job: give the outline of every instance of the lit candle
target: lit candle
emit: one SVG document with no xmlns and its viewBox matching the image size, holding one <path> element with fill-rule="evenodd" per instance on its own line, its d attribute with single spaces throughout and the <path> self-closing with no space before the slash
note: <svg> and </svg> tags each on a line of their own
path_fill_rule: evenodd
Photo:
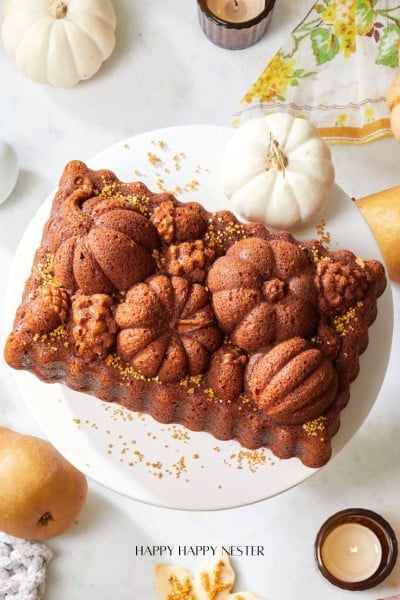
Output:
<svg viewBox="0 0 400 600">
<path fill-rule="evenodd" d="M 364 590 L 375 586 L 386 578 L 392 570 L 397 558 L 397 541 L 394 531 L 385 519 L 372 511 L 364 509 L 347 509 L 337 513 L 328 519 L 321 527 L 317 535 L 315 543 L 315 557 L 317 565 L 321 572 L 330 582 L 339 587 L 350 590 Z"/>
<path fill-rule="evenodd" d="M 255 18 L 262 12 L 265 7 L 265 0 L 208 0 L 207 4 L 210 11 L 219 18 L 228 22 L 237 23 L 248 21 Z"/>
<path fill-rule="evenodd" d="M 275 0 L 197 0 L 200 24 L 207 37 L 214 43 L 224 48 L 231 49 L 241 49 L 249 47 L 258 41 L 265 32 L 270 21 Z"/>
<path fill-rule="evenodd" d="M 381 561 L 382 555 L 382 549 L 378 538 L 374 532 L 366 526 L 351 522 L 340 525 L 331 531 L 325 539 L 321 547 L 321 558 L 326 568 L 333 576 L 342 581 L 347 582 L 357 582 L 362 581 L 370 577 L 377 571 Z"/>
</svg>

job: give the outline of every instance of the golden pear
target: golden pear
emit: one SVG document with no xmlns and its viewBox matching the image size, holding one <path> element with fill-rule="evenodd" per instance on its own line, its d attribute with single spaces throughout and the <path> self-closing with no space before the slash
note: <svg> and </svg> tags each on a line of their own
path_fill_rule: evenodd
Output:
<svg viewBox="0 0 400 600">
<path fill-rule="evenodd" d="M 400 282 L 400 186 L 396 186 L 362 198 L 355 201 L 368 223 L 374 235 L 382 253 L 390 279 L 396 282 Z"/>
<path fill-rule="evenodd" d="M 387 92 L 386 99 L 388 107 L 390 111 L 390 122 L 392 131 L 395 138 L 400 142 L 400 75 L 398 75 L 391 84 Z M 400 60 L 400 47 L 399 49 L 399 62 Z"/>
<path fill-rule="evenodd" d="M 25 435 L 0 427 L 0 530 L 16 537 L 35 540 L 47 539 L 63 533 L 76 519 L 86 501 L 88 487 L 86 477 L 63 458 L 49 442 L 36 437 Z"/>
</svg>

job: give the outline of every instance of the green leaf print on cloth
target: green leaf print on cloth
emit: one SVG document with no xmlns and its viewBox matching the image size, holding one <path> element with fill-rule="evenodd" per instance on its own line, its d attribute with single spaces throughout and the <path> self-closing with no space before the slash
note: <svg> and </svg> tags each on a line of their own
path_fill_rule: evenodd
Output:
<svg viewBox="0 0 400 600">
<path fill-rule="evenodd" d="M 394 67 L 398 66 L 398 52 L 400 40 L 400 26 L 395 24 L 391 24 L 383 29 L 383 33 L 378 45 L 378 53 L 376 61 L 379 64 L 385 65 L 390 67 Z"/>
<path fill-rule="evenodd" d="M 312 49 L 318 65 L 322 64 L 333 59 L 335 55 L 339 52 L 340 47 L 338 39 L 334 33 L 328 29 L 322 28 L 317 28 L 312 31 L 310 35 Z"/>
<path fill-rule="evenodd" d="M 238 111 L 234 114 L 233 125 L 239 125 L 244 119 L 282 110 L 298 116 L 309 118 L 319 128 L 322 135 L 329 141 L 359 143 L 372 140 L 379 136 L 391 134 L 388 109 L 385 100 L 387 90 L 395 76 L 393 68 L 399 66 L 400 36 L 400 0 L 318 0 L 298 26 L 291 32 L 287 39 L 241 100 Z"/>
</svg>

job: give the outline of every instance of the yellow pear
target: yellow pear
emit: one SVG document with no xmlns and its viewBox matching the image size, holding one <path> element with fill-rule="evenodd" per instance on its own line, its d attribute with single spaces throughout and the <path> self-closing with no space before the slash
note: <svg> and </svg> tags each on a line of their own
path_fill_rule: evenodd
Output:
<svg viewBox="0 0 400 600">
<path fill-rule="evenodd" d="M 362 212 L 370 227 L 374 235 L 382 253 L 387 269 L 390 278 L 396 282 L 400 282 L 400 186 L 396 186 L 362 198 L 355 201 Z"/>
<path fill-rule="evenodd" d="M 25 435 L 0 427 L 0 530 L 19 538 L 42 540 L 61 534 L 74 522 L 85 503 L 87 495 L 87 481 L 85 476 L 63 458 L 49 442 L 36 437 Z"/>
</svg>

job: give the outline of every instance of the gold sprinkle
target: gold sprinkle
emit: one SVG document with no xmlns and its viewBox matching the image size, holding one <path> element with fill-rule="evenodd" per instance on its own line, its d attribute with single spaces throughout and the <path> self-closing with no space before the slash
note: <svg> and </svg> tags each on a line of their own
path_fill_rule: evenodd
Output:
<svg viewBox="0 0 400 600">
<path fill-rule="evenodd" d="M 149 200 L 149 196 L 140 196 L 133 194 L 123 193 L 124 187 L 126 188 L 128 184 L 125 184 L 121 182 L 115 182 L 113 183 L 105 184 L 100 191 L 101 195 L 105 196 L 126 202 L 134 207 L 138 212 L 147 217 L 151 216 L 150 215 Z"/>
<path fill-rule="evenodd" d="M 200 185 L 200 183 L 196 180 L 191 180 L 191 181 L 185 184 L 183 188 L 183 191 L 186 192 L 192 192 L 197 191 Z"/>
<path fill-rule="evenodd" d="M 176 425 L 173 425 L 172 428 L 168 428 L 169 431 L 173 430 L 172 431 L 171 437 L 176 440 L 183 441 L 188 441 L 191 439 L 188 431 L 187 430 Z"/>
<path fill-rule="evenodd" d="M 174 467 L 176 479 L 180 479 L 181 475 L 186 472 L 185 456 L 184 458 L 183 454 L 178 460 L 177 462 L 173 464 L 173 469 Z"/>
<path fill-rule="evenodd" d="M 243 393 L 239 396 L 239 401 L 240 399 L 241 403 L 245 405 L 246 404 L 250 403 L 250 398 Z"/>
<path fill-rule="evenodd" d="M 68 333 L 66 327 L 62 324 L 52 331 L 51 331 L 49 335 L 52 340 L 63 340 L 68 337 Z"/>
<path fill-rule="evenodd" d="M 37 268 L 38 275 L 41 279 L 43 284 L 48 284 L 46 285 L 57 287 L 61 287 L 54 275 L 54 265 L 55 255 L 51 253 L 47 253 L 44 262 L 38 263 Z"/>
<path fill-rule="evenodd" d="M 227 242 L 235 241 L 238 238 L 246 238 L 246 231 L 242 223 L 232 221 L 228 223 L 220 229 L 216 229 L 213 222 L 215 218 L 222 224 L 222 219 L 214 214 L 212 218 L 209 221 L 209 225 L 203 237 L 203 241 L 208 245 L 224 249 Z"/>
<path fill-rule="evenodd" d="M 328 246 L 331 242 L 331 237 L 330 233 L 326 231 L 326 223 L 323 219 L 317 226 L 316 228 L 317 234 L 322 244 L 324 244 Z"/>
<path fill-rule="evenodd" d="M 162 160 L 156 155 L 150 152 L 147 152 L 148 159 L 150 163 L 154 166 L 159 166 L 162 164 Z"/>
<path fill-rule="evenodd" d="M 152 252 L 152 256 L 156 264 L 158 270 L 162 270 L 163 266 L 164 260 L 162 256 L 160 251 L 158 249 L 154 249 Z"/>
<path fill-rule="evenodd" d="M 310 437 L 316 437 L 318 436 L 318 432 L 321 432 L 325 430 L 325 425 L 326 417 L 322 415 L 322 416 L 319 417 L 313 420 L 303 424 L 302 427 Z"/>
<path fill-rule="evenodd" d="M 356 257 L 356 259 L 355 261 L 358 266 L 360 266 L 361 269 L 363 269 L 365 268 L 365 264 L 364 260 L 360 257 Z"/>
<path fill-rule="evenodd" d="M 211 580 L 210 573 L 206 572 L 201 572 L 200 577 L 201 583 L 208 597 L 208 600 L 215 600 L 219 594 L 219 592 L 230 590 L 232 585 L 230 581 L 224 583 L 222 580 L 222 573 L 224 566 L 224 562 L 219 560 L 213 571 Z"/>
<path fill-rule="evenodd" d="M 263 448 L 256 450 L 241 450 L 237 453 L 230 454 L 229 460 L 224 460 L 225 464 L 232 466 L 232 462 L 229 461 L 234 461 L 236 465 L 236 470 L 243 470 L 244 468 L 248 468 L 250 472 L 254 473 L 257 472 L 258 468 L 265 465 L 267 461 L 265 450 Z"/>
<path fill-rule="evenodd" d="M 337 316 L 333 318 L 332 323 L 334 328 L 341 338 L 345 336 L 350 332 L 355 330 L 352 324 L 352 321 L 356 322 L 358 320 L 357 316 L 357 308 L 362 308 L 363 304 L 360 300 L 355 306 L 351 307 L 342 315 Z"/>
<path fill-rule="evenodd" d="M 203 377 L 202 373 L 197 375 L 186 376 L 178 382 L 178 383 L 184 387 L 188 387 L 190 385 L 199 387 L 202 381 Z"/>
<path fill-rule="evenodd" d="M 162 467 L 162 463 L 159 461 L 151 463 L 147 463 L 147 466 L 151 466 L 152 468 L 161 469 Z"/>
<path fill-rule="evenodd" d="M 190 577 L 186 577 L 181 583 L 176 576 L 173 574 L 169 576 L 168 581 L 172 589 L 168 594 L 166 600 L 195 600 L 195 597 L 192 593 L 193 589 Z"/>
<path fill-rule="evenodd" d="M 144 381 L 148 382 L 157 380 L 155 378 L 147 377 L 143 375 L 137 371 L 132 367 L 128 365 L 125 366 L 122 364 L 121 357 L 115 354 L 111 354 L 106 357 L 105 362 L 108 366 L 112 367 L 118 370 L 122 379 L 134 379 L 138 381 Z"/>
</svg>

